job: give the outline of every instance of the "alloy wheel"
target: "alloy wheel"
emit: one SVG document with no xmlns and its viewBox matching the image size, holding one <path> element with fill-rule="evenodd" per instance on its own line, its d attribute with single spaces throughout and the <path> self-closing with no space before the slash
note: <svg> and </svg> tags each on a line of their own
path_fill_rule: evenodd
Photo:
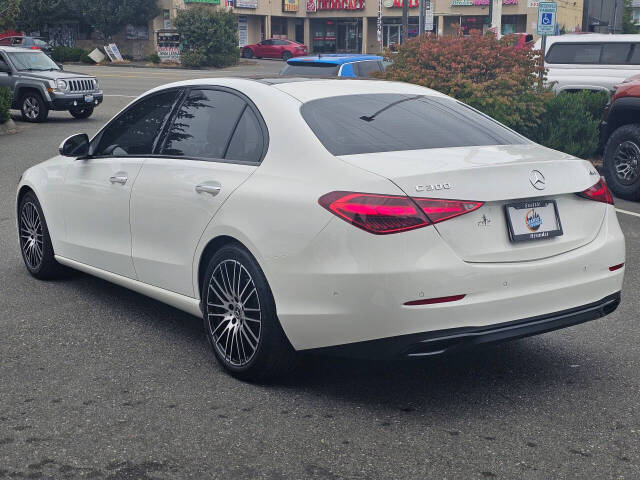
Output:
<svg viewBox="0 0 640 480">
<path fill-rule="evenodd" d="M 255 283 L 252 277 L 244 266 L 238 260 L 228 259 L 219 263 L 215 268 L 209 280 L 207 294 L 207 324 L 213 345 L 220 357 L 233 367 L 243 367 L 250 363 L 257 351 L 261 339 L 262 321 L 262 311 Z"/>
<path fill-rule="evenodd" d="M 20 216 L 20 236 L 21 246 L 25 261 L 31 270 L 36 270 L 41 266 L 43 257 L 43 233 L 42 222 L 37 209 L 34 204 L 30 202 L 26 202 L 22 208 Z"/>
<path fill-rule="evenodd" d="M 624 141 L 616 148 L 613 159 L 615 171 L 619 182 L 625 185 L 630 185 L 636 182 L 636 181 L 640 175 L 640 148 L 634 141 Z"/>
<path fill-rule="evenodd" d="M 23 111 L 25 115 L 28 119 L 33 120 L 37 119 L 40 113 L 40 106 L 39 102 L 36 98 L 32 96 L 27 96 L 29 97 L 25 97 L 23 104 Z"/>
</svg>

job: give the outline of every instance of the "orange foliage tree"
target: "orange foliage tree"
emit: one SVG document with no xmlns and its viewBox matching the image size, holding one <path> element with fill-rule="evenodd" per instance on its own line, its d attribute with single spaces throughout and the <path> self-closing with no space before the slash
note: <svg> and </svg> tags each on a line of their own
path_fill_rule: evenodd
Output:
<svg viewBox="0 0 640 480">
<path fill-rule="evenodd" d="M 384 56 L 393 62 L 379 78 L 417 84 L 440 91 L 468 104 L 528 137 L 533 137 L 545 108 L 545 102 L 552 93 L 538 84 L 538 74 L 545 69 L 541 62 L 541 52 L 528 47 L 520 48 L 515 47 L 514 36 L 505 36 L 499 40 L 492 34 L 483 35 L 477 31 L 471 31 L 470 36 L 439 36 L 425 35 L 408 40 L 405 44 L 396 47 L 394 52 L 387 50 Z"/>
</svg>

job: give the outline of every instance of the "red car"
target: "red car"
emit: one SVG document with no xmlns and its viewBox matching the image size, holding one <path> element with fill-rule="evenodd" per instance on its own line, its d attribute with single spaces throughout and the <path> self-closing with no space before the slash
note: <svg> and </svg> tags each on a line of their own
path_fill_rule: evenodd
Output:
<svg viewBox="0 0 640 480">
<path fill-rule="evenodd" d="M 290 40 L 280 39 L 268 39 L 258 43 L 245 46 L 242 50 L 242 56 L 245 58 L 250 58 L 254 57 L 259 58 L 281 58 L 285 61 L 293 57 L 302 56 L 307 55 L 307 47 L 304 45 Z"/>
</svg>

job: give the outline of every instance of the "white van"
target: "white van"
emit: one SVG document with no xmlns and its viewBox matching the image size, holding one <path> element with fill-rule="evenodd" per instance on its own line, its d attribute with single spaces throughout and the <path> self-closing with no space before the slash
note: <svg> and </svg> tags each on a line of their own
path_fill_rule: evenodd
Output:
<svg viewBox="0 0 640 480">
<path fill-rule="evenodd" d="M 569 34 L 558 36 L 547 36 L 545 65 L 548 69 L 547 79 L 549 83 L 555 82 L 554 87 L 554 92 L 582 90 L 603 90 L 611 93 L 624 79 L 636 74 L 640 74 L 640 34 Z M 541 40 L 537 40 L 535 48 L 541 49 Z"/>
</svg>

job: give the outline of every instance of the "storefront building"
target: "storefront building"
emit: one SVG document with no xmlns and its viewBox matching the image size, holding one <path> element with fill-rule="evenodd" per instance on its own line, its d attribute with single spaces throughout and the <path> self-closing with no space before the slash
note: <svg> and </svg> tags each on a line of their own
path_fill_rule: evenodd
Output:
<svg viewBox="0 0 640 480">
<path fill-rule="evenodd" d="M 163 15 L 153 20 L 153 40 L 161 58 L 172 59 L 175 54 L 175 47 L 180 41 L 172 24 L 178 11 L 196 5 L 209 5 L 213 8 L 225 9 L 235 12 L 238 20 L 239 46 L 256 43 L 267 38 L 284 38 L 306 44 L 311 53 L 376 53 L 389 46 L 400 41 L 402 9 L 402 0 L 382 0 L 382 30 L 379 42 L 377 32 L 378 0 L 158 0 Z M 434 0 L 432 4 L 434 15 L 432 34 L 441 35 L 453 35 L 460 31 L 467 35 L 471 30 L 487 31 L 490 26 L 489 15 L 489 0 Z M 537 0 L 503 0 L 502 15 L 502 34 L 523 32 L 535 34 L 537 13 Z M 409 37 L 418 35 L 418 0 L 408 0 L 409 4 Z M 582 0 L 577 0 L 573 14 L 582 15 Z"/>
</svg>

